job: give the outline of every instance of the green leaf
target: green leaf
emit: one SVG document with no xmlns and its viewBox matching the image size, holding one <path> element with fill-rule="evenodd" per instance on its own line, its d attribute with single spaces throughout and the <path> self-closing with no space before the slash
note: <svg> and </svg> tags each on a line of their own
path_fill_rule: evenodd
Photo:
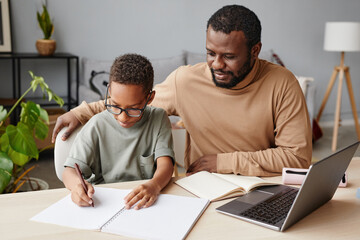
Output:
<svg viewBox="0 0 360 240">
<path fill-rule="evenodd" d="M 48 96 L 48 101 L 50 101 L 53 99 L 62 107 L 64 104 L 64 102 L 62 98 L 57 95 L 51 90 L 46 82 L 45 82 L 43 77 L 35 76 L 32 72 L 28 71 L 31 76 L 33 80 L 31 82 L 31 86 L 34 92 L 36 90 L 37 86 L 40 86 L 42 90 L 43 93 L 46 92 Z"/>
<path fill-rule="evenodd" d="M 32 79 L 34 78 L 34 75 L 32 71 L 28 71 Z"/>
<path fill-rule="evenodd" d="M 40 120 L 38 120 L 35 125 L 35 136 L 39 139 L 43 140 L 47 137 L 48 133 L 49 130 L 48 125 L 47 125 Z"/>
<path fill-rule="evenodd" d="M 0 151 L 7 152 L 10 146 L 9 143 L 8 135 L 5 133 L 1 136 L 0 141 Z"/>
<path fill-rule="evenodd" d="M 31 131 L 34 127 L 36 122 L 37 122 L 40 115 L 40 111 L 36 104 L 34 102 L 30 101 L 21 104 L 22 108 L 20 119 L 20 121 L 28 126 Z"/>
<path fill-rule="evenodd" d="M 8 172 L 11 173 L 13 169 L 13 163 L 10 157 L 4 152 L 0 151 L 0 169 L 3 169 Z"/>
<path fill-rule="evenodd" d="M 14 151 L 10 146 L 8 153 L 9 156 L 13 162 L 15 164 L 21 167 L 23 166 L 31 160 L 31 157 L 28 156 L 21 153 Z"/>
<path fill-rule="evenodd" d="M 48 88 L 47 90 L 46 88 L 47 93 L 49 97 L 49 101 L 51 101 L 53 98 L 60 106 L 61 108 L 64 104 L 64 103 L 63 99 L 54 93 L 53 92 L 52 90 Z"/>
<path fill-rule="evenodd" d="M 13 163 L 10 157 L 4 152 L 0 151 L 0 192 L 1 194 L 8 185 L 11 179 L 12 172 L 13 168 Z"/>
<path fill-rule="evenodd" d="M 8 185 L 11 179 L 11 173 L 9 173 L 9 172 L 5 170 L 0 168 L 0 193 L 2 193 Z"/>
<path fill-rule="evenodd" d="M 45 120 L 45 123 L 49 124 L 49 117 L 47 111 L 45 109 L 41 108 L 39 104 L 37 104 L 37 106 L 39 110 L 40 114 L 39 118 L 43 120 L 44 122 Z"/>
<path fill-rule="evenodd" d="M 6 129 L 6 134 L 7 134 L 9 138 L 9 142 L 12 149 L 17 152 L 37 159 L 39 154 L 36 144 L 33 138 L 32 133 L 26 125 L 20 122 L 19 122 L 17 126 L 16 127 L 11 125 L 9 125 Z"/>
<path fill-rule="evenodd" d="M 0 105 L 0 122 L 4 121 L 7 114 L 7 110 L 5 108 L 4 109 L 2 105 Z"/>
<path fill-rule="evenodd" d="M 39 14 L 41 13 L 37 12 L 37 19 L 40 27 L 43 32 L 44 36 L 44 39 L 50 39 L 51 36 L 54 30 L 54 25 L 53 27 L 52 21 L 45 5 L 43 5 L 43 11 L 41 15 Z"/>
</svg>

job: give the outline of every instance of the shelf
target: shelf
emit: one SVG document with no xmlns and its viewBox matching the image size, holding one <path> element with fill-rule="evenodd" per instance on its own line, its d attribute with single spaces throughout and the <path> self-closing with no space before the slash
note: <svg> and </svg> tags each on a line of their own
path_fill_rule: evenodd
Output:
<svg viewBox="0 0 360 240">
<path fill-rule="evenodd" d="M 49 59 L 47 60 L 61 59 L 66 60 L 67 84 L 67 96 L 62 97 L 64 100 L 64 106 L 67 106 L 67 110 L 70 110 L 72 106 L 78 105 L 79 93 L 78 94 L 79 82 L 79 60 L 78 56 L 68 53 L 56 53 L 50 56 L 42 56 L 37 53 L 12 53 L 10 54 L 0 54 L 0 59 L 8 60 L 12 60 L 12 72 L 13 90 L 13 94 L 12 98 L 15 99 L 20 97 L 22 93 L 21 88 L 21 60 L 25 59 Z M 71 90 L 71 79 L 73 75 L 71 66 L 75 61 L 75 67 L 76 95 L 76 99 L 74 99 L 70 96 Z M 33 101 L 43 106 L 57 106 L 57 103 L 55 101 L 51 102 L 48 102 L 47 99 L 37 98 L 28 98 L 29 100 L 34 99 Z"/>
<path fill-rule="evenodd" d="M 27 58 L 32 59 L 36 58 L 43 59 L 54 59 L 61 58 L 65 59 L 72 58 L 78 58 L 78 56 L 68 53 L 56 53 L 50 56 L 44 56 L 40 55 L 37 53 L 21 53 L 3 54 L 1 52 L 0 57 L 0 59 L 11 59 L 18 58 L 25 59 Z"/>
<path fill-rule="evenodd" d="M 38 97 L 28 97 L 30 98 L 25 98 L 25 101 L 32 101 L 37 104 L 40 104 L 42 106 L 60 106 L 53 100 L 52 99 L 49 103 L 47 96 L 46 98 Z M 64 101 L 64 106 L 65 106 L 69 105 L 68 99 L 67 96 L 60 96 Z M 71 98 L 70 100 L 70 104 L 72 106 L 76 106 L 77 102 L 76 103 L 76 99 Z"/>
</svg>

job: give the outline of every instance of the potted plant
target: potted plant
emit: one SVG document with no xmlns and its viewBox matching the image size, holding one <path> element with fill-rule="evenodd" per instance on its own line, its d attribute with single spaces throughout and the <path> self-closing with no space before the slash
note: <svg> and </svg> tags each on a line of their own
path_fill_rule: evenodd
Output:
<svg viewBox="0 0 360 240">
<path fill-rule="evenodd" d="M 34 92 L 39 86 L 44 94 L 46 93 L 49 101 L 54 100 L 62 107 L 64 103 L 63 99 L 56 95 L 47 85 L 42 77 L 36 76 L 30 71 L 29 72 L 32 79 L 30 85 L 31 85 L 12 107 L 9 112 L 0 104 L 0 193 L 5 192 L 15 192 L 27 181 L 23 178 L 33 168 L 25 169 L 24 166 L 32 159 L 38 159 L 40 153 L 43 149 L 39 151 L 35 142 L 34 138 L 42 139 L 42 140 L 46 138 L 49 130 L 48 125 L 49 119 L 47 111 L 32 101 L 24 101 L 24 97 L 32 90 Z M 20 118 L 16 125 L 10 124 L 4 124 L 7 119 L 19 105 L 21 106 Z"/>
<path fill-rule="evenodd" d="M 55 51 L 56 47 L 56 41 L 52 39 L 50 39 L 52 34 L 54 30 L 54 26 L 51 19 L 47 9 L 45 5 L 43 5 L 43 11 L 41 14 L 37 11 L 37 17 L 38 23 L 44 35 L 44 39 L 38 39 L 36 42 L 36 47 L 39 54 L 44 56 L 48 56 L 52 55 Z"/>
</svg>

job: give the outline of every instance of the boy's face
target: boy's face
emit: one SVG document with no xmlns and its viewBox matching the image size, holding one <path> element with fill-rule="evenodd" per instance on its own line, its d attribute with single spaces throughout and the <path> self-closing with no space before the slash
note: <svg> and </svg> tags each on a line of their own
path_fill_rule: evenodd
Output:
<svg viewBox="0 0 360 240">
<path fill-rule="evenodd" d="M 127 109 L 134 108 L 139 109 L 143 109 L 149 96 L 144 94 L 143 87 L 139 85 L 135 85 L 123 84 L 115 82 L 111 82 L 109 89 L 109 94 L 110 98 L 108 101 L 109 104 L 119 107 L 123 109 Z M 131 117 L 126 114 L 123 110 L 120 115 L 113 114 L 115 118 L 121 126 L 125 128 L 129 128 L 133 126 L 137 122 L 141 119 L 142 115 L 138 117 Z M 151 98 L 148 102 L 149 103 L 152 101 L 153 97 L 152 95 Z"/>
</svg>

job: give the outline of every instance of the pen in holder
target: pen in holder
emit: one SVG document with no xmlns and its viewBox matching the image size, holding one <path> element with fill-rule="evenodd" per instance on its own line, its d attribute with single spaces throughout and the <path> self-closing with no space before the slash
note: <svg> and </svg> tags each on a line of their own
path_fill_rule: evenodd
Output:
<svg viewBox="0 0 360 240">
<path fill-rule="evenodd" d="M 305 178 L 308 171 L 308 169 L 294 168 L 283 168 L 282 174 L 282 178 L 283 184 L 292 185 L 301 185 L 303 182 Z M 339 184 L 339 187 L 345 187 L 347 186 L 348 178 L 347 173 L 345 173 Z"/>
</svg>

